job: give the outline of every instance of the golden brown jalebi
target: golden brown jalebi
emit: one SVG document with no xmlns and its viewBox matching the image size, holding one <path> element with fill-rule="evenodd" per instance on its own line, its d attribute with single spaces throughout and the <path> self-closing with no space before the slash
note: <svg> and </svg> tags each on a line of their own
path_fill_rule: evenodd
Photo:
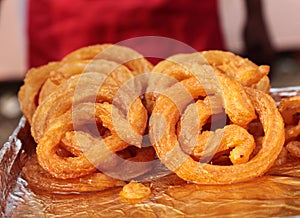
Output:
<svg viewBox="0 0 300 218">
<path fill-rule="evenodd" d="M 29 70 L 24 81 L 24 84 L 21 88 L 19 94 L 19 98 L 21 109 L 30 124 L 34 112 L 39 102 L 40 102 L 39 97 L 40 92 L 43 88 L 44 84 L 52 90 L 59 84 L 60 80 L 66 79 L 73 75 L 81 73 L 87 68 L 87 72 L 97 70 L 94 66 L 101 66 L 97 64 L 92 64 L 93 60 L 97 61 L 101 59 L 117 63 L 119 65 L 124 65 L 133 75 L 137 75 L 151 71 L 152 67 L 151 63 L 146 60 L 143 56 L 134 50 L 124 46 L 108 44 L 102 44 L 82 48 L 75 51 L 66 56 L 61 62 L 53 62 L 37 68 L 33 68 Z M 42 94 L 42 99 L 48 95 L 46 94 Z M 49 93 L 45 88 L 43 92 Z M 87 67 L 88 64 L 91 68 Z"/>
<path fill-rule="evenodd" d="M 34 139 L 38 142 L 49 124 L 57 117 L 61 116 L 62 114 L 71 109 L 75 105 L 79 103 L 92 101 L 101 102 L 106 101 L 106 102 L 118 104 L 124 113 L 127 112 L 128 118 L 132 124 L 131 126 L 137 133 L 141 135 L 146 126 L 147 120 L 147 113 L 140 100 L 137 95 L 130 91 L 122 92 L 117 96 L 120 86 L 111 78 L 99 73 L 85 73 L 84 76 L 80 75 L 74 76 L 61 85 L 61 86 L 40 105 L 37 108 L 32 119 L 32 127 L 31 129 Z M 127 132 L 123 133 L 123 135 L 130 134 L 131 129 L 126 128 Z M 125 131 L 118 127 L 117 131 L 121 134 Z M 119 118 L 119 113 L 113 113 Z M 125 104 L 130 103 L 130 106 Z M 134 111 L 129 108 L 134 108 Z"/>
<path fill-rule="evenodd" d="M 48 79 L 42 87 L 40 91 L 39 98 L 39 104 L 53 92 L 61 84 L 66 80 L 73 76 L 84 73 L 95 72 L 101 73 L 111 77 L 121 84 L 123 84 L 133 78 L 133 74 L 128 68 L 124 66 L 111 61 L 100 59 L 94 60 L 81 60 L 69 62 L 66 63 L 54 71 L 51 72 Z"/>
<path fill-rule="evenodd" d="M 148 119 L 147 111 L 143 105 L 140 96 L 146 81 L 135 79 L 138 75 L 148 73 L 153 66 L 138 53 L 126 47 L 104 44 L 80 49 L 66 56 L 61 62 L 57 62 L 38 68 L 30 70 L 26 77 L 25 82 L 19 93 L 21 107 L 31 126 L 31 132 L 34 139 L 37 143 L 37 159 L 41 167 L 50 175 L 45 178 L 49 178 L 48 182 L 58 182 L 57 186 L 51 185 L 57 191 L 91 191 L 98 190 L 123 183 L 102 174 L 103 172 L 120 180 L 125 180 L 137 177 L 152 169 L 151 161 L 155 159 L 155 150 L 151 147 L 142 147 L 142 142 Z M 74 186 L 65 189 L 59 185 L 64 179 L 69 181 L 74 178 Z M 84 185 L 85 178 L 89 178 L 93 185 L 86 188 L 80 187 Z M 107 178 L 109 185 L 96 184 Z M 82 177 L 83 184 L 79 183 Z M 132 146 L 138 147 L 134 150 Z"/>
<path fill-rule="evenodd" d="M 281 150 L 284 142 L 284 135 L 283 122 L 273 99 L 269 96 L 261 91 L 250 88 L 244 88 L 237 82 L 231 79 L 227 75 L 217 73 L 215 79 L 216 83 L 214 89 L 201 81 L 201 75 L 198 80 L 194 77 L 189 78 L 176 83 L 172 86 L 161 93 L 155 103 L 150 120 L 150 139 L 160 159 L 168 168 L 176 173 L 180 177 L 187 181 L 208 184 L 224 184 L 244 181 L 258 176 L 263 174 L 271 167 Z M 223 123 L 224 129 L 220 127 L 213 133 L 202 130 L 203 124 L 208 118 L 213 119 L 214 111 L 220 113 L 220 109 L 215 109 L 216 106 L 211 107 L 208 100 L 212 95 L 213 89 L 215 92 L 215 97 L 223 99 L 223 103 L 218 105 L 223 108 L 229 119 L 225 118 Z M 264 130 L 264 134 L 261 147 L 254 157 L 249 158 L 254 148 L 254 137 L 248 133 L 246 128 L 256 117 L 256 113 Z M 228 155 L 233 165 L 215 165 L 211 162 L 213 155 L 221 151 L 230 153 Z M 207 72 L 201 65 L 190 63 L 185 68 L 198 68 L 198 75 L 202 71 Z M 191 107 L 195 108 L 194 116 L 189 117 L 192 112 L 189 111 Z M 203 96 L 204 90 L 207 90 L 207 95 Z M 181 130 L 176 130 L 176 126 L 180 126 Z M 209 112 L 204 112 L 206 108 Z M 228 128 L 233 130 L 227 131 Z"/>
<path fill-rule="evenodd" d="M 219 51 L 206 51 L 189 54 L 178 54 L 160 62 L 154 67 L 140 54 L 133 50 L 123 46 L 104 44 L 81 48 L 69 54 L 60 61 L 29 70 L 19 94 L 21 108 L 31 127 L 31 133 L 37 145 L 36 155 L 30 159 L 23 170 L 24 176 L 32 185 L 49 191 L 62 192 L 84 192 L 101 190 L 116 186 L 123 186 L 125 182 L 143 178 L 158 178 L 149 171 L 158 172 L 154 167 L 164 165 L 183 179 L 190 182 L 209 184 L 224 184 L 244 181 L 262 175 L 272 166 L 281 151 L 288 151 L 299 155 L 299 144 L 293 142 L 282 149 L 284 141 L 284 126 L 282 118 L 274 101 L 268 94 L 270 83 L 267 75 L 269 71 L 269 66 L 258 66 L 249 60 L 229 52 Z M 151 189 L 133 181 L 124 187 L 121 196 L 127 199 L 141 199 L 150 195 Z M 295 116 L 286 111 L 285 119 L 291 120 L 291 137 L 295 137 L 296 126 Z M 139 193 L 128 194 L 128 190 L 138 189 L 147 194 L 140 197 Z M 145 137 L 149 130 L 150 142 Z M 39 186 L 39 180 L 44 184 Z M 298 113 L 297 109 L 291 110 Z"/>
<path fill-rule="evenodd" d="M 23 168 L 23 174 L 26 179 L 31 186 L 37 188 L 51 192 L 57 192 L 61 193 L 68 192 L 85 192 L 98 191 L 118 186 L 122 186 L 126 184 L 124 181 L 117 180 L 110 177 L 100 172 L 90 174 L 79 178 L 65 179 L 59 179 L 52 176 L 45 170 L 41 167 L 37 160 L 36 156 L 29 158 L 26 164 Z"/>
<path fill-rule="evenodd" d="M 245 86 L 257 86 L 263 91 L 267 91 L 270 87 L 269 81 L 267 75 L 269 72 L 269 66 L 266 65 L 258 66 L 248 59 L 247 58 L 243 58 L 230 52 L 227 52 L 215 50 L 211 50 L 207 51 L 200 52 L 203 56 L 211 66 L 215 67 L 223 72 L 227 75 L 236 80 Z"/>
<path fill-rule="evenodd" d="M 285 124 L 285 149 L 289 152 L 287 153 L 291 155 L 294 157 L 300 158 L 300 139 L 299 141 L 300 133 L 300 96 L 295 96 L 291 97 L 282 98 L 278 107 L 281 114 L 284 120 Z"/>
<path fill-rule="evenodd" d="M 244 86 L 256 88 L 269 93 L 270 86 L 270 82 L 267 76 L 269 72 L 269 66 L 266 65 L 258 66 L 249 60 L 233 54 L 234 53 L 215 50 L 207 51 L 189 54 L 180 54 L 174 55 L 160 62 L 153 68 L 148 87 L 146 96 L 147 107 L 151 110 L 156 99 L 160 92 L 175 83 L 194 76 L 202 81 L 204 84 L 208 78 L 210 83 L 214 73 L 212 72 L 219 72 L 227 75 L 240 83 Z M 204 72 L 198 75 L 197 70 L 193 71 L 189 65 L 193 64 L 201 65 Z"/>
</svg>

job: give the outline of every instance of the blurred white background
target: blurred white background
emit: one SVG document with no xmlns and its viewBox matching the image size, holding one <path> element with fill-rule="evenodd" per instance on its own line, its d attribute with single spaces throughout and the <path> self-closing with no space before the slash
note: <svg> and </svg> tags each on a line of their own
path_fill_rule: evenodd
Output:
<svg viewBox="0 0 300 218">
<path fill-rule="evenodd" d="M 0 10 L 0 74 L 0 81 L 11 80 L 17 80 L 23 77 L 25 72 L 27 68 L 26 61 L 27 63 L 26 50 L 26 31 L 25 27 L 26 17 L 26 0 L 2 0 Z"/>
<path fill-rule="evenodd" d="M 264 14 L 265 18 L 272 41 L 273 45 L 277 51 L 296 50 L 300 49 L 300 26 L 298 21 L 300 20 L 300 0 L 262 0 L 263 4 Z M 222 24 L 225 41 L 228 49 L 235 52 L 240 52 L 243 48 L 242 32 L 245 20 L 245 15 L 244 0 L 219 0 L 219 8 L 221 17 L 220 17 Z M 261 34 L 258 31 L 257 34 Z"/>
</svg>

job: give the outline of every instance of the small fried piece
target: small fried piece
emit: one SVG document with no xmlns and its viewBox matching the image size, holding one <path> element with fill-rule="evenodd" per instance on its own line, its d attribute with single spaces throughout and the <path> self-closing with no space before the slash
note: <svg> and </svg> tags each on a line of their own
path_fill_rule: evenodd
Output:
<svg viewBox="0 0 300 218">
<path fill-rule="evenodd" d="M 151 191 L 150 187 L 144 185 L 135 181 L 131 181 L 131 182 L 123 186 L 122 191 L 121 189 L 120 196 L 121 198 L 130 202 L 135 203 L 142 201 L 143 199 L 147 199 L 151 195 Z"/>
</svg>

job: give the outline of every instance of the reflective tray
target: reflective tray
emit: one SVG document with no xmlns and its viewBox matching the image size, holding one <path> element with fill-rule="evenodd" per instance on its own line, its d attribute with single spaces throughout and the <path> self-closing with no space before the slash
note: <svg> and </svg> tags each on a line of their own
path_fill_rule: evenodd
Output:
<svg viewBox="0 0 300 218">
<path fill-rule="evenodd" d="M 20 122 L 13 134 L 0 150 L 0 213 L 2 217 L 118 217 L 215 217 L 283 217 L 300 215 L 300 161 L 287 164 L 283 166 L 271 168 L 266 175 L 244 183 L 229 185 L 199 185 L 186 183 L 173 174 L 152 182 L 152 194 L 150 198 L 137 203 L 130 203 L 123 200 L 119 197 L 120 187 L 98 192 L 83 194 L 66 194 L 50 193 L 32 189 L 21 175 L 22 168 L 29 157 L 34 154 L 36 146 L 30 134 L 30 130 L 25 118 L 21 118 Z M 285 88 L 271 88 L 271 93 L 275 100 L 279 101 L 282 97 L 300 95 L 300 87 L 289 87 Z"/>
</svg>

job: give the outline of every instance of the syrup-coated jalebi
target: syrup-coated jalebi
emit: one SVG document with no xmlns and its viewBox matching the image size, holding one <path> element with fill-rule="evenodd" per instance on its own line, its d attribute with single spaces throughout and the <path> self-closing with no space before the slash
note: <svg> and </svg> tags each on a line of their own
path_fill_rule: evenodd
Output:
<svg viewBox="0 0 300 218">
<path fill-rule="evenodd" d="M 25 82 L 19 93 L 21 107 L 31 126 L 31 132 L 34 139 L 37 143 L 36 153 L 38 162 L 45 172 L 36 175 L 41 175 L 47 172 L 48 183 L 57 182 L 57 185 L 49 185 L 55 191 L 94 191 L 121 184 L 118 180 L 128 180 L 139 176 L 149 171 L 152 167 L 150 162 L 155 159 L 155 153 L 153 147 L 142 147 L 143 135 L 146 129 L 148 117 L 146 109 L 143 105 L 140 96 L 146 82 L 137 76 L 147 73 L 151 70 L 152 65 L 138 53 L 126 47 L 105 44 L 82 48 L 68 55 L 60 62 L 51 63 L 45 66 L 30 70 L 26 77 Z M 64 180 L 72 181 L 69 188 L 63 189 Z M 85 177 L 89 179 L 92 185 L 84 189 Z M 32 176 L 24 176 L 36 183 Z M 103 185 L 97 183 L 103 179 Z M 105 172 L 107 176 L 101 175 Z"/>
<path fill-rule="evenodd" d="M 155 103 L 150 120 L 150 139 L 160 159 L 168 168 L 187 181 L 208 184 L 224 184 L 244 181 L 262 175 L 271 167 L 281 150 L 284 140 L 284 133 L 283 122 L 273 99 L 268 95 L 258 90 L 250 88 L 245 88 L 239 83 L 228 76 L 203 67 L 197 63 L 190 61 L 185 66 L 186 71 L 195 72 L 197 76 L 186 79 L 176 83 L 169 88 L 161 92 Z M 247 126 L 256 119 L 256 114 L 263 128 L 264 132 L 261 148 L 254 157 L 249 158 L 255 149 L 254 137 L 247 131 Z M 230 159 L 231 165 L 214 165 L 214 157 L 226 155 Z M 213 128 L 207 129 L 206 124 Z"/>
<path fill-rule="evenodd" d="M 284 123 L 274 101 L 267 93 L 270 87 L 268 76 L 269 66 L 258 66 L 249 60 L 229 52 L 219 51 L 206 51 L 189 54 L 178 54 L 160 62 L 154 68 L 142 55 L 127 47 L 107 44 L 81 48 L 66 56 L 61 60 L 29 71 L 19 94 L 21 108 L 31 127 L 31 133 L 37 145 L 36 156 L 31 157 L 23 170 L 24 176 L 31 185 L 50 191 L 61 192 L 84 192 L 101 190 L 111 187 L 124 185 L 126 181 L 142 178 L 156 178 L 160 176 L 150 174 L 152 167 L 164 165 L 185 181 L 207 184 L 225 184 L 245 181 L 261 175 L 267 171 L 275 161 L 283 147 L 284 141 Z M 281 111 L 284 118 L 291 127 L 286 126 L 286 135 L 291 135 L 290 143 L 284 149 L 299 155 L 300 148 L 295 139 L 299 137 L 297 131 L 299 119 L 295 120 L 300 110 L 285 106 L 282 102 Z M 125 199 L 149 197 L 151 189 L 138 183 L 130 183 L 121 194 Z M 128 194 L 135 187 L 150 191 L 144 197 L 139 197 L 138 193 Z M 164 169 L 154 169 L 153 173 L 161 171 L 164 176 L 168 170 Z M 150 142 L 143 136 L 149 132 Z"/>
<path fill-rule="evenodd" d="M 37 68 L 33 68 L 29 70 L 24 81 L 24 86 L 21 87 L 19 94 L 19 99 L 21 108 L 24 115 L 30 124 L 34 112 L 40 101 L 39 96 L 40 92 L 43 92 L 43 86 L 50 87 L 53 91 L 61 81 L 69 78 L 70 76 L 84 72 L 92 72 L 97 71 L 97 61 L 101 59 L 114 62 L 120 65 L 124 65 L 133 75 L 137 75 L 151 71 L 152 67 L 151 63 L 146 60 L 143 56 L 134 50 L 124 46 L 108 44 L 102 44 L 82 48 L 75 51 L 66 56 L 62 61 L 52 62 L 47 65 L 41 66 Z M 49 93 L 45 87 L 44 92 Z M 43 98 L 48 95 L 42 94 Z"/>
<path fill-rule="evenodd" d="M 269 93 L 270 86 L 270 82 L 268 78 L 269 66 L 266 65 L 258 66 L 251 61 L 229 52 L 214 50 L 207 51 L 199 52 L 188 54 L 180 54 L 174 55 L 158 63 L 153 69 L 146 96 L 148 107 L 153 108 L 153 103 L 161 91 L 170 86 L 176 82 L 195 76 L 197 77 L 197 72 L 193 72 L 189 67 L 189 63 L 196 63 L 202 66 L 202 69 L 207 71 L 206 77 L 211 77 L 211 71 L 217 71 L 226 75 L 242 84 L 244 86 L 256 88 Z M 200 79 L 204 83 L 206 78 L 205 77 Z"/>
<path fill-rule="evenodd" d="M 200 53 L 211 66 L 215 67 L 240 83 L 245 86 L 250 86 L 259 89 L 263 91 L 268 92 L 270 87 L 269 80 L 267 76 L 269 72 L 269 66 L 265 65 L 258 66 L 247 58 L 243 58 L 230 52 L 227 52 L 215 50 L 208 51 L 204 51 Z"/>
</svg>

